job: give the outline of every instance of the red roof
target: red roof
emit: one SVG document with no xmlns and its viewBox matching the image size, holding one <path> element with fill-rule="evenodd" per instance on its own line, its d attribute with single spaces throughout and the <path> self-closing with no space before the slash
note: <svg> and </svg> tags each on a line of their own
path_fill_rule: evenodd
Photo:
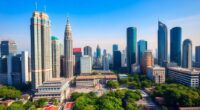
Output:
<svg viewBox="0 0 200 110">
<path fill-rule="evenodd" d="M 64 109 L 69 109 L 73 107 L 74 102 L 67 102 L 64 107 Z"/>
<path fill-rule="evenodd" d="M 81 52 L 81 48 L 73 48 L 73 52 L 76 53 L 77 52 Z"/>
</svg>

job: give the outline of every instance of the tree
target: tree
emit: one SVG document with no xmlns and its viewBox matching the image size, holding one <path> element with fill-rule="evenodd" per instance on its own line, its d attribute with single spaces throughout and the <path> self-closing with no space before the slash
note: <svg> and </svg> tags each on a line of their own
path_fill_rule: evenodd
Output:
<svg viewBox="0 0 200 110">
<path fill-rule="evenodd" d="M 54 105 L 58 105 L 58 102 L 56 98 L 51 98 L 49 101 Z"/>
<path fill-rule="evenodd" d="M 18 89 L 17 91 L 14 87 L 6 86 L 4 86 L 0 88 L 0 98 L 10 99 L 14 99 L 19 98 L 21 97 L 21 93 Z"/>
<path fill-rule="evenodd" d="M 110 88 L 111 88 L 115 89 L 119 87 L 119 83 L 116 81 L 109 80 L 107 83 L 107 87 Z"/>
<path fill-rule="evenodd" d="M 25 102 L 27 103 L 22 106 L 26 109 L 24 110 L 26 110 L 32 107 L 33 106 L 33 102 L 29 101 L 27 102 Z"/>
<path fill-rule="evenodd" d="M 79 97 L 75 100 L 74 105 L 74 110 L 81 110 L 88 105 L 91 105 L 89 104 L 93 105 L 94 104 L 94 100 L 93 100 L 88 97 L 85 96 L 87 95 L 84 95 Z"/>
<path fill-rule="evenodd" d="M 13 104 L 10 105 L 12 106 L 9 106 L 7 110 L 25 110 L 22 105 L 15 103 Z"/>
<path fill-rule="evenodd" d="M 82 109 L 85 110 L 96 110 L 95 106 L 93 105 L 87 105 Z"/>
<path fill-rule="evenodd" d="M 46 102 L 49 100 L 45 98 L 41 98 L 37 100 L 34 102 L 34 105 L 38 108 L 44 107 L 46 103 Z"/>
<path fill-rule="evenodd" d="M 6 110 L 6 109 L 5 105 L 1 104 L 0 105 L 0 110 Z"/>
</svg>

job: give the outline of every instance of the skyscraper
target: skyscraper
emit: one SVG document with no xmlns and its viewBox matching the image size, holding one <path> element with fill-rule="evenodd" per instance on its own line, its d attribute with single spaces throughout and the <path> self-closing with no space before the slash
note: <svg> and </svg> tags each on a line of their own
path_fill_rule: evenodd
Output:
<svg viewBox="0 0 200 110">
<path fill-rule="evenodd" d="M 69 18 L 67 18 L 67 22 L 65 30 L 64 45 L 64 54 L 65 60 L 64 73 L 64 77 L 69 78 L 73 77 L 73 46 L 72 35 L 72 31 L 71 26 L 69 20 Z"/>
<path fill-rule="evenodd" d="M 182 67 L 185 68 L 192 68 L 192 41 L 189 39 L 185 39 L 183 42 L 183 52 L 182 63 Z"/>
<path fill-rule="evenodd" d="M 168 61 L 168 43 L 167 30 L 167 26 L 161 22 L 159 20 L 158 25 L 158 65 L 163 66 L 165 66 Z"/>
<path fill-rule="evenodd" d="M 84 49 L 84 55 L 90 55 L 88 56 L 92 57 L 92 48 L 89 46 L 85 46 Z"/>
<path fill-rule="evenodd" d="M 200 67 L 200 46 L 196 46 L 195 49 L 195 58 L 196 66 L 199 67 Z"/>
<path fill-rule="evenodd" d="M 127 30 L 127 61 L 128 73 L 131 73 L 132 69 L 131 71 L 132 65 L 133 64 L 137 63 L 136 62 L 136 49 L 137 35 L 137 29 L 134 27 L 128 27 Z"/>
<path fill-rule="evenodd" d="M 39 12 L 35 11 L 32 16 L 31 21 L 30 29 L 31 31 L 31 52 L 32 78 L 32 86 L 34 90 L 38 88 L 38 86 L 42 85 L 43 82 L 51 79 L 52 73 L 52 66 L 51 47 L 51 42 L 50 31 L 51 27 L 49 18 L 47 14 L 42 12 Z"/>
<path fill-rule="evenodd" d="M 102 58 L 103 62 L 103 70 L 107 70 L 105 71 L 109 70 L 109 60 L 108 55 L 105 49 L 104 48 L 103 55 L 103 60 Z"/>
<path fill-rule="evenodd" d="M 181 66 L 181 48 L 182 36 L 182 32 L 181 27 L 175 27 L 171 29 L 170 32 L 170 62 L 176 63 L 178 66 Z"/>
<path fill-rule="evenodd" d="M 73 54 L 75 57 L 75 63 L 74 61 L 75 64 L 74 69 L 74 73 L 78 75 L 79 73 L 80 75 L 81 68 L 80 64 L 81 65 L 80 61 L 82 56 L 82 52 L 81 48 L 73 48 Z"/>
<path fill-rule="evenodd" d="M 114 58 L 113 63 L 113 69 L 115 70 L 119 70 L 120 67 L 121 69 L 121 52 L 119 51 L 114 51 L 113 58 Z"/>
<path fill-rule="evenodd" d="M 142 60 L 142 66 L 141 64 L 142 69 L 141 69 L 143 73 L 146 73 L 147 71 L 147 67 L 155 66 L 154 65 L 154 58 L 152 52 L 153 51 L 148 50 L 146 52 L 145 50 Z"/>
<path fill-rule="evenodd" d="M 59 78 L 60 76 L 60 61 L 61 53 L 60 50 L 61 52 L 60 47 L 60 42 L 58 38 L 59 37 L 53 36 L 51 37 L 52 43 L 52 77 L 55 78 Z"/>
<path fill-rule="evenodd" d="M 101 50 L 98 44 L 96 50 L 97 54 L 97 58 L 100 58 L 101 56 Z"/>
<path fill-rule="evenodd" d="M 145 51 L 147 51 L 147 41 L 143 40 L 139 40 L 138 43 L 138 64 L 142 64 L 142 58 Z"/>
<path fill-rule="evenodd" d="M 118 51 L 118 45 L 117 44 L 113 44 L 112 48 L 113 52 L 116 51 Z"/>
<path fill-rule="evenodd" d="M 17 52 L 17 46 L 15 42 L 16 41 L 8 40 L 4 40 L 6 41 L 1 41 L 1 45 L 0 43 L 1 47 L 0 45 L 1 49 L 0 48 L 1 52 L 0 51 L 1 55 L 2 56 L 7 56 L 11 53 L 12 54 L 16 54 Z"/>
</svg>

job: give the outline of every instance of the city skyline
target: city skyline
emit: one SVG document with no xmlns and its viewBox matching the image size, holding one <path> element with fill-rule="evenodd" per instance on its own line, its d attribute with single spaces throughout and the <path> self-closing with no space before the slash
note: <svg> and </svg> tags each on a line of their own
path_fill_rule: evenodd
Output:
<svg viewBox="0 0 200 110">
<path fill-rule="evenodd" d="M 6 1 L 2 1 L 0 5 L 0 20 L 4 21 L 0 27 L 1 32 L 0 35 L 0 40 L 13 40 L 17 43 L 19 50 L 26 50 L 30 51 L 30 38 L 29 40 L 30 33 L 28 29 L 29 25 L 29 18 L 31 14 L 35 9 L 34 2 L 38 2 L 38 11 L 44 11 L 43 5 L 46 5 L 46 12 L 49 16 L 51 20 L 52 35 L 58 36 L 62 44 L 64 43 L 63 40 L 64 35 L 63 33 L 67 16 L 68 14 L 72 21 L 74 41 L 73 47 L 79 47 L 83 48 L 84 46 L 89 45 L 95 50 L 97 43 L 102 49 L 106 49 L 110 54 L 112 51 L 112 44 L 118 44 L 120 50 L 124 50 L 126 43 L 126 27 L 132 26 L 137 28 L 137 41 L 141 40 L 147 40 L 151 44 L 147 47 L 154 52 L 157 47 L 157 25 L 158 19 L 168 26 L 168 42 L 169 40 L 169 30 L 174 27 L 179 26 L 182 28 L 182 41 L 187 38 L 191 39 L 193 42 L 193 51 L 195 46 L 199 44 L 200 40 L 197 38 L 200 36 L 200 32 L 197 30 L 200 26 L 199 19 L 200 21 L 199 6 L 199 1 L 195 0 L 192 3 L 188 0 L 183 0 L 186 2 L 181 2 L 181 0 L 173 1 L 173 4 L 169 5 L 170 1 L 165 1 L 161 2 L 157 0 L 147 1 L 128 0 L 122 2 L 116 2 L 116 4 L 111 4 L 115 1 L 102 2 L 94 1 L 86 2 L 88 3 L 80 2 L 64 1 L 56 2 L 55 7 L 53 3 L 42 1 L 34 1 L 28 2 L 21 0 L 22 1 L 10 3 Z M 69 2 L 70 7 L 64 7 L 64 4 Z M 9 7 L 18 8 L 14 10 L 7 8 Z M 175 6 L 179 3 L 179 8 Z M 110 40 L 116 40 L 111 43 Z M 98 18 L 99 22 L 95 22 Z M 20 24 L 21 28 L 17 28 Z M 145 6 L 144 10 L 141 8 Z M 92 12 L 91 9 L 95 9 Z M 168 53 L 171 51 L 168 49 Z M 21 5 L 23 7 L 18 7 Z M 160 9 L 158 12 L 158 7 Z M 8 7 L 3 6 L 7 5 Z M 189 8 L 188 10 L 187 5 Z M 169 47 L 169 41 L 168 44 Z M 194 50 L 193 53 L 194 56 Z"/>
</svg>

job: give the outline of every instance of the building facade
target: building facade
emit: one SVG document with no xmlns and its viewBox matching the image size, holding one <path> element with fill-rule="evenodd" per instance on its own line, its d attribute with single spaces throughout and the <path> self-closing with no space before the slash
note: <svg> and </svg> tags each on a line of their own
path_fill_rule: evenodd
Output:
<svg viewBox="0 0 200 110">
<path fill-rule="evenodd" d="M 181 66 L 181 49 L 182 35 L 182 31 L 181 27 L 175 27 L 171 29 L 170 32 L 170 62 L 177 63 L 178 66 Z"/>
<path fill-rule="evenodd" d="M 146 51 L 145 51 L 142 59 L 142 63 L 141 67 L 142 73 L 146 73 L 147 71 L 147 67 L 151 67 L 154 66 L 154 58 L 152 52 L 153 51 L 148 50 Z"/>
<path fill-rule="evenodd" d="M 142 58 L 145 51 L 147 51 L 147 41 L 143 40 L 139 40 L 138 43 L 138 63 L 139 65 L 142 64 Z"/>
<path fill-rule="evenodd" d="M 105 49 L 103 52 L 102 63 L 103 61 L 103 70 L 108 71 L 109 69 L 109 58 L 107 53 Z"/>
<path fill-rule="evenodd" d="M 126 51 L 124 50 L 122 50 L 121 57 L 121 67 L 127 67 L 127 58 Z"/>
<path fill-rule="evenodd" d="M 199 67 L 200 69 L 200 46 L 196 46 L 195 49 L 195 57 L 196 67 Z"/>
<path fill-rule="evenodd" d="M 90 74 L 92 71 L 92 60 L 91 56 L 87 55 L 83 55 L 85 56 L 82 56 L 80 61 L 81 65 L 80 68 L 81 66 L 81 74 Z"/>
<path fill-rule="evenodd" d="M 137 63 L 136 62 L 136 49 L 137 35 L 137 29 L 134 27 L 128 27 L 127 30 L 127 61 L 128 73 L 131 73 L 132 69 L 131 71 L 132 65 L 133 64 Z"/>
<path fill-rule="evenodd" d="M 74 74 L 73 69 L 73 46 L 72 35 L 72 31 L 71 26 L 69 20 L 69 18 L 67 18 L 67 22 L 65 30 L 65 34 L 63 35 L 65 35 L 64 40 L 64 61 L 65 59 L 64 64 L 64 77 L 69 78 L 73 77 L 73 72 Z"/>
<path fill-rule="evenodd" d="M 92 57 L 92 47 L 88 46 L 85 46 L 84 49 L 84 55 L 88 55 Z"/>
<path fill-rule="evenodd" d="M 59 37 L 53 36 L 51 37 L 52 43 L 52 78 L 59 78 L 60 76 L 60 72 L 61 74 L 60 69 L 60 61 L 61 54 L 60 50 L 61 52 L 60 47 L 60 42 L 58 38 Z"/>
<path fill-rule="evenodd" d="M 0 52 L 1 50 L 0 54 L 1 52 L 1 56 L 7 56 L 11 53 L 12 54 L 16 54 L 17 52 L 17 46 L 15 42 L 16 41 L 8 40 L 4 40 L 6 41 L 1 41 L 1 45 L 0 43 L 1 47 L 0 45 L 1 49 Z"/>
<path fill-rule="evenodd" d="M 168 61 L 168 40 L 167 27 L 166 25 L 159 21 L 158 24 L 158 65 L 163 66 L 165 66 Z"/>
<path fill-rule="evenodd" d="M 148 67 L 147 70 L 147 77 L 152 80 L 157 84 L 165 83 L 165 68 L 157 66 L 152 66 L 154 67 Z"/>
<path fill-rule="evenodd" d="M 37 89 L 38 86 L 42 85 L 43 82 L 51 79 L 52 72 L 51 49 L 51 41 L 50 32 L 51 27 L 49 18 L 47 14 L 42 12 L 39 12 L 35 11 L 32 16 L 31 19 L 31 27 L 30 25 L 31 33 L 31 56 L 32 80 L 32 84 L 33 90 Z"/>
<path fill-rule="evenodd" d="M 76 74 L 80 74 L 81 72 L 80 73 L 81 69 L 81 65 L 80 61 L 82 56 L 82 52 L 81 48 L 73 48 L 73 55 L 75 56 L 75 60 L 74 64 L 75 62 L 74 67 L 74 73 Z"/>
<path fill-rule="evenodd" d="M 119 51 L 114 51 L 113 58 L 113 69 L 115 70 L 119 70 L 117 69 L 121 68 L 121 52 Z"/>
<path fill-rule="evenodd" d="M 199 87 L 200 77 L 200 71 L 198 70 L 193 69 L 189 69 L 177 67 L 169 67 L 167 71 L 168 73 L 167 72 L 168 77 L 172 79 L 181 84 L 191 87 Z"/>
<path fill-rule="evenodd" d="M 192 68 L 192 41 L 190 39 L 186 39 L 185 41 L 184 39 L 183 46 L 182 50 L 183 49 L 182 63 L 182 67 L 185 68 Z"/>
</svg>

